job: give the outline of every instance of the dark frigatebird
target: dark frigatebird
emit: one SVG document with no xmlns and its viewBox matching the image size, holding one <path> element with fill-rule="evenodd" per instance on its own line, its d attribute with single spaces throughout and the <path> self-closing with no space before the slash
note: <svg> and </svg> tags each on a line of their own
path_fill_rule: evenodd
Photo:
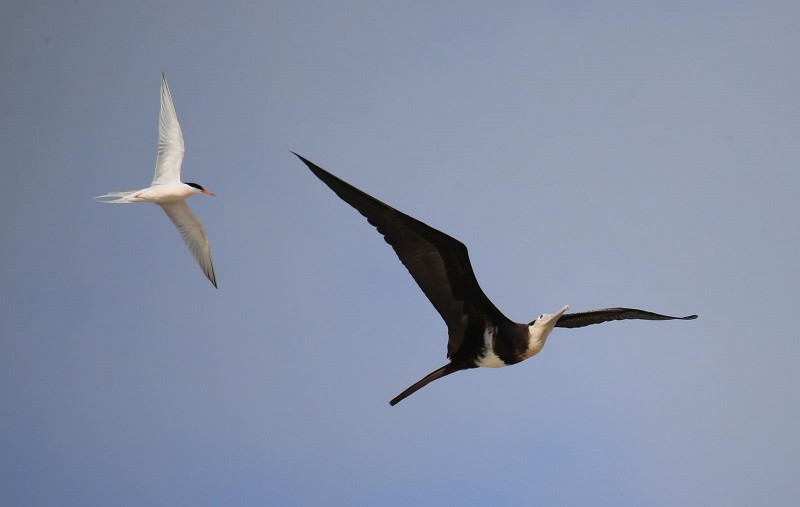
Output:
<svg viewBox="0 0 800 507">
<path fill-rule="evenodd" d="M 447 364 L 430 373 L 390 401 L 393 406 L 429 383 L 457 371 L 479 367 L 501 367 L 516 364 L 535 355 L 542 349 L 549 334 L 554 327 L 575 328 L 617 320 L 693 320 L 697 315 L 674 317 L 632 308 L 610 308 L 574 313 L 566 313 L 569 307 L 565 306 L 553 314 L 543 314 L 528 324 L 520 324 L 512 321 L 499 311 L 481 289 L 471 266 L 466 246 L 450 236 L 385 204 L 333 175 L 296 153 L 292 152 L 306 164 L 310 170 L 340 197 L 363 215 L 383 236 L 446 323 L 448 330 Z"/>
</svg>

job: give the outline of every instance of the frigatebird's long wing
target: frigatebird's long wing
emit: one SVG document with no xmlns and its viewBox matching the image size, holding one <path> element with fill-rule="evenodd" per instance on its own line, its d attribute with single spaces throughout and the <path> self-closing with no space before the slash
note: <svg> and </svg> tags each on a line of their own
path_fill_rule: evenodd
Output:
<svg viewBox="0 0 800 507">
<path fill-rule="evenodd" d="M 618 320 L 692 320 L 697 318 L 697 315 L 691 315 L 683 317 L 674 317 L 637 309 L 625 308 L 618 307 L 581 312 L 565 314 L 561 316 L 554 327 L 573 328 L 577 328 L 595 324 Z"/>
<path fill-rule="evenodd" d="M 449 332 L 448 358 L 462 346 L 468 312 L 477 312 L 496 322 L 509 321 L 484 294 L 477 281 L 470 262 L 466 246 L 458 240 L 419 221 L 387 205 L 331 174 L 298 154 L 293 152 L 320 179 L 342 199 L 359 211 L 383 235 L 385 240 L 394 250 L 411 275 L 447 324 Z"/>
</svg>

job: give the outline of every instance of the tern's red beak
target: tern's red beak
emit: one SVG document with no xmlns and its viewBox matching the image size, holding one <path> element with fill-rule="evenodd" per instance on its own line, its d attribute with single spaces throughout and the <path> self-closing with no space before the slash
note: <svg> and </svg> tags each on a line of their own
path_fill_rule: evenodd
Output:
<svg viewBox="0 0 800 507">
<path fill-rule="evenodd" d="M 201 189 L 201 193 L 212 196 L 215 196 L 215 194 L 207 190 L 203 189 L 202 191 Z"/>
</svg>

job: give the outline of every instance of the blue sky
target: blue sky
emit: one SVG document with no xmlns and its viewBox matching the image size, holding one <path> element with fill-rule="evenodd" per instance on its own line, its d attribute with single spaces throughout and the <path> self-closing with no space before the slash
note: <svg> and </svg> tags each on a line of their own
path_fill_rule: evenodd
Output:
<svg viewBox="0 0 800 507">
<path fill-rule="evenodd" d="M 428 2 L 166 3 L 10 2 L 0 18 L 0 166 L 3 170 L 0 350 L 0 502 L 6 505 L 513 505 L 796 505 L 800 500 L 797 303 L 799 299 L 798 175 L 800 8 L 793 2 L 552 2 L 432 4 Z M 568 303 L 575 310 L 627 305 L 672 314 L 700 313 L 696 322 L 628 322 L 553 332 L 542 354 L 513 368 L 468 371 L 437 381 L 393 408 L 387 401 L 445 361 L 446 328 L 380 235 L 289 154 L 293 149 L 361 189 L 466 243 L 483 290 L 511 319 L 523 322 Z M 154 205 L 102 206 L 90 197 L 149 185 L 155 161 L 160 71 L 166 71 L 187 145 L 183 176 L 217 193 L 189 200 L 209 234 L 220 290 L 206 281 L 168 219 Z"/>
</svg>

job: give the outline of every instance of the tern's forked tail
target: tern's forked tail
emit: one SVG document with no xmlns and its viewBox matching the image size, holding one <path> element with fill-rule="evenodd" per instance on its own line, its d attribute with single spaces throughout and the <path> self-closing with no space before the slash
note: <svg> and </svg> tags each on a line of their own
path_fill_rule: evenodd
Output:
<svg viewBox="0 0 800 507">
<path fill-rule="evenodd" d="M 131 196 L 141 191 L 137 190 L 132 191 L 116 192 L 110 192 L 104 195 L 99 196 L 92 198 L 98 202 L 107 203 L 130 203 L 139 202 L 139 199 L 135 199 Z"/>
</svg>

